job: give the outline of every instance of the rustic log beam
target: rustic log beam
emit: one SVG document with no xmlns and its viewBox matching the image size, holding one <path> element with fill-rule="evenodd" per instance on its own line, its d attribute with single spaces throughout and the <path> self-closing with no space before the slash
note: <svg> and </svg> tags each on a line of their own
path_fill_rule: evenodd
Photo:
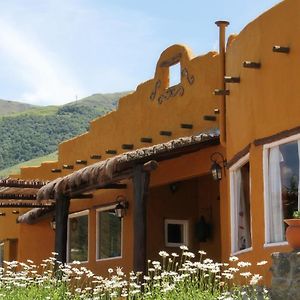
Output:
<svg viewBox="0 0 300 300">
<path fill-rule="evenodd" d="M 20 180 L 6 179 L 2 179 L 4 180 L 0 180 L 0 187 L 10 187 L 25 188 L 29 188 L 38 189 L 47 184 L 49 182 L 39 181 L 30 181 Z"/>
<path fill-rule="evenodd" d="M 26 194 L 28 195 L 22 194 L 13 194 L 4 193 L 0 194 L 0 199 L 3 200 L 36 200 L 36 194 Z"/>
<path fill-rule="evenodd" d="M 3 208 L 12 208 L 16 207 L 27 208 L 44 208 L 49 207 L 54 208 L 54 205 L 51 203 L 35 203 L 29 202 L 31 203 L 17 202 L 0 202 L 0 207 Z"/>
<path fill-rule="evenodd" d="M 55 213 L 56 226 L 55 235 L 55 251 L 57 254 L 57 260 L 62 263 L 66 263 L 67 253 L 67 240 L 68 216 L 69 212 L 70 198 L 65 197 L 60 195 L 56 200 Z"/>
<path fill-rule="evenodd" d="M 35 208 L 29 211 L 22 215 L 18 216 L 17 220 L 17 224 L 18 223 L 34 224 L 41 220 L 53 215 L 54 209 L 54 207 L 47 207 L 45 208 Z"/>
<path fill-rule="evenodd" d="M 98 188 L 101 189 L 126 189 L 127 187 L 127 185 L 125 184 L 112 183 Z"/>
<path fill-rule="evenodd" d="M 146 261 L 147 257 L 146 253 L 147 241 L 147 212 L 146 208 L 150 177 L 150 172 L 143 171 L 144 165 L 137 165 L 134 169 L 133 177 L 134 199 L 134 207 L 133 211 L 134 217 L 134 236 L 133 259 L 133 268 L 135 272 L 140 271 L 144 272 L 146 275 Z"/>
</svg>

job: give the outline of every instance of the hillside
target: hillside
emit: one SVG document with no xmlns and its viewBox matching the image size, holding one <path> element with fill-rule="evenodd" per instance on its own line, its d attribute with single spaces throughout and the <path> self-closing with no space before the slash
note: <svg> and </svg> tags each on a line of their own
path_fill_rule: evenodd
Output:
<svg viewBox="0 0 300 300">
<path fill-rule="evenodd" d="M 11 166 L 39 157 L 52 153 L 57 150 L 57 146 L 60 142 L 80 134 L 88 130 L 89 125 L 89 121 L 108 112 L 115 108 L 118 102 L 119 98 L 129 93 L 124 91 L 123 93 L 105 94 L 96 94 L 86 98 L 60 106 L 35 107 L 31 106 L 25 110 L 6 114 L 0 118 L 0 135 L 1 139 L 0 146 L 0 170 L 5 169 Z"/>
<path fill-rule="evenodd" d="M 22 112 L 31 108 L 33 108 L 36 106 L 19 102 L 13 101 L 4 100 L 0 99 L 0 116 L 6 115 L 8 114 Z"/>
<path fill-rule="evenodd" d="M 11 174 L 17 174 L 20 172 L 20 168 L 26 166 L 39 166 L 42 162 L 51 161 L 56 161 L 58 156 L 58 155 L 57 151 L 44 156 L 40 157 L 21 163 L 15 165 L 11 167 L 5 168 L 7 169 L 0 170 L 0 178 L 5 178 L 9 176 Z"/>
</svg>

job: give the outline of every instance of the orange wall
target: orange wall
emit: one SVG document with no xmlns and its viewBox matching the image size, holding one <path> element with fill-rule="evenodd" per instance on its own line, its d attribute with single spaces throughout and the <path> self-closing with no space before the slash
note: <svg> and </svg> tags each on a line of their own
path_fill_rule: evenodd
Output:
<svg viewBox="0 0 300 300">
<path fill-rule="evenodd" d="M 226 56 L 226 76 L 240 76 L 240 84 L 232 83 L 226 85 L 231 94 L 227 98 L 227 130 L 228 134 L 227 153 L 229 159 L 249 143 L 258 138 L 262 138 L 299 125 L 299 114 L 300 110 L 299 97 L 299 90 L 300 79 L 298 72 L 300 65 L 300 22 L 300 2 L 296 0 L 285 0 L 250 23 L 228 44 Z M 273 53 L 272 49 L 274 45 L 290 46 L 290 54 Z M 261 69 L 248 69 L 242 67 L 242 61 L 253 61 L 261 63 Z"/>
<path fill-rule="evenodd" d="M 278 251 L 286 252 L 291 250 L 288 246 L 274 247 L 264 247 L 265 240 L 264 233 L 264 200 L 262 146 L 255 146 L 252 142 L 256 139 L 265 137 L 299 126 L 300 108 L 298 90 L 300 83 L 300 78 L 298 74 L 300 67 L 300 2 L 296 0 L 285 0 L 246 26 L 239 35 L 230 38 L 227 46 L 226 61 L 226 76 L 240 76 L 240 83 L 231 83 L 226 85 L 231 95 L 226 97 L 227 121 L 227 158 L 230 159 L 250 143 L 251 143 L 250 155 L 251 185 L 252 246 L 254 250 L 240 255 L 240 259 L 250 261 L 254 264 L 261 260 L 270 260 L 270 253 Z M 228 191 L 225 209 L 227 216 L 222 224 L 225 228 L 223 236 L 230 237 L 230 207 L 229 180 L 227 180 L 227 187 Z M 290 46 L 290 54 L 273 53 L 272 49 L 274 45 Z M 242 66 L 243 61 L 253 61 L 261 63 L 261 69 L 247 69 Z M 230 238 L 222 241 L 224 258 L 230 256 Z M 263 268 L 263 273 L 268 273 L 268 280 L 270 279 L 269 264 Z M 260 268 L 254 266 L 253 271 L 258 272 Z"/>
</svg>

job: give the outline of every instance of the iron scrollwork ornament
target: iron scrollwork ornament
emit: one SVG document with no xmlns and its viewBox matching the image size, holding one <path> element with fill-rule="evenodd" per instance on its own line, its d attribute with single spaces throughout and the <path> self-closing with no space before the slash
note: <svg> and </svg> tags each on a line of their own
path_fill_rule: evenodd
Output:
<svg viewBox="0 0 300 300">
<path fill-rule="evenodd" d="M 183 96 L 184 92 L 184 89 L 182 85 L 175 85 L 177 86 L 173 86 L 165 90 L 165 92 L 160 95 L 158 99 L 158 103 L 161 104 L 165 101 L 169 99 L 171 97 L 179 96 Z"/>
<path fill-rule="evenodd" d="M 155 99 L 157 92 L 161 85 L 161 81 L 159 80 L 157 80 L 155 84 L 155 87 L 150 96 L 150 100 L 154 101 L 153 100 Z"/>
<path fill-rule="evenodd" d="M 182 77 L 186 77 L 189 84 L 191 85 L 193 84 L 195 80 L 194 75 L 190 75 L 187 69 L 188 68 L 184 68 L 181 72 Z"/>
</svg>

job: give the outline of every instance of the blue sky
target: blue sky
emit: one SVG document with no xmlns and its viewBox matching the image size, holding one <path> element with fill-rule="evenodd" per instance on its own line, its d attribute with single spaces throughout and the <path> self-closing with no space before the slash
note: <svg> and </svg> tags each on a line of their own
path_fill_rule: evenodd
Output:
<svg viewBox="0 0 300 300">
<path fill-rule="evenodd" d="M 218 32 L 214 21 L 222 19 L 230 21 L 228 33 L 237 33 L 254 18 L 281 1 L 277 0 L 216 0 L 212 1 L 190 0 L 181 1 L 157 0 L 42 0 L 0 0 L 0 99 L 15 100 L 40 105 L 61 104 L 96 93 L 114 92 L 134 89 L 140 83 L 153 77 L 157 59 L 162 51 L 169 46 L 176 43 L 182 43 L 190 46 L 196 56 L 218 48 Z"/>
</svg>

